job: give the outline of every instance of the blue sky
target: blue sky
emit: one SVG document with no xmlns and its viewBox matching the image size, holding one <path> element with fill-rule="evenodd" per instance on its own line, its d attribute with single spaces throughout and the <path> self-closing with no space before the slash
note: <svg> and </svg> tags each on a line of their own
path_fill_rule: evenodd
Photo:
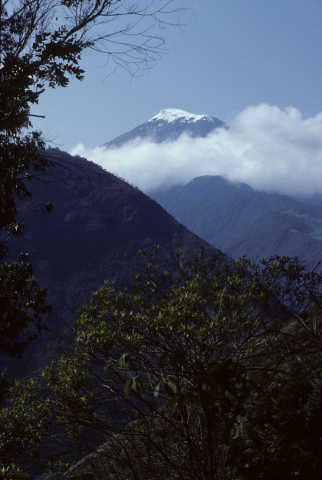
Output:
<svg viewBox="0 0 322 480">
<path fill-rule="evenodd" d="M 318 0 L 226 0 L 198 1 L 182 0 L 182 4 L 194 9 L 195 17 L 182 33 L 179 29 L 169 28 L 160 31 L 165 38 L 168 51 L 147 75 L 132 79 L 122 68 L 110 75 L 103 56 L 94 53 L 86 56 L 82 64 L 86 70 L 85 79 L 81 82 L 72 79 L 70 85 L 65 89 L 47 90 L 40 100 L 39 106 L 33 108 L 33 113 L 47 115 L 45 120 L 38 119 L 33 123 L 49 138 L 53 138 L 57 146 L 68 151 L 81 142 L 87 148 L 93 148 L 138 125 L 167 107 L 178 108 L 198 114 L 208 114 L 230 123 L 234 117 L 247 107 L 265 103 L 283 109 L 289 106 L 297 108 L 305 118 L 316 115 L 322 111 L 322 2 Z"/>
</svg>

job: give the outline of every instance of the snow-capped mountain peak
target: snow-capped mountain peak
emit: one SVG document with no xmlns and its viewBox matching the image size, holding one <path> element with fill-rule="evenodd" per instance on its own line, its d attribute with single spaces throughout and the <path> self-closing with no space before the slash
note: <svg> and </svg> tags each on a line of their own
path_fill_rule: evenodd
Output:
<svg viewBox="0 0 322 480">
<path fill-rule="evenodd" d="M 189 122 L 196 122 L 202 119 L 204 119 L 214 123 L 214 120 L 210 116 L 206 115 L 196 115 L 185 111 L 180 109 L 167 108 L 162 110 L 156 115 L 149 120 L 149 122 L 158 121 L 164 121 L 169 123 L 174 122 L 178 120 L 181 120 Z"/>
<path fill-rule="evenodd" d="M 148 138 L 150 142 L 161 143 L 165 141 L 176 141 L 180 136 L 184 134 L 190 137 L 205 137 L 217 128 L 226 128 L 225 123 L 216 118 L 205 115 L 197 115 L 178 109 L 166 108 L 153 117 L 149 120 L 136 127 L 132 130 L 117 137 L 113 140 L 102 145 L 107 148 L 114 147 L 118 148 L 126 143 L 134 140 Z"/>
</svg>

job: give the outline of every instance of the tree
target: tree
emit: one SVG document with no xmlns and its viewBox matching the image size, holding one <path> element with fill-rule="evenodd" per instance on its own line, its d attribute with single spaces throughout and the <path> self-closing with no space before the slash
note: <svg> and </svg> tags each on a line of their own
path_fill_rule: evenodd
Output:
<svg viewBox="0 0 322 480">
<path fill-rule="evenodd" d="M 16 479 L 23 473 L 57 463 L 75 463 L 77 459 L 89 455 L 69 470 L 69 478 L 90 475 L 106 478 L 207 479 L 270 478 L 269 474 L 292 464 L 288 478 L 308 478 L 313 459 L 315 472 L 321 471 L 318 450 L 310 450 L 312 440 L 302 441 L 303 455 L 294 456 L 290 447 L 291 435 L 284 435 L 278 425 L 296 426 L 301 412 L 302 424 L 299 438 L 309 438 L 311 432 L 317 433 L 318 429 L 311 421 L 313 413 L 320 422 L 320 384 L 317 380 L 321 367 L 321 339 L 311 331 L 303 314 L 320 296 L 321 278 L 314 272 L 307 272 L 296 259 L 274 257 L 257 265 L 245 259 L 233 262 L 218 254 L 211 259 L 204 250 L 190 262 L 185 261 L 179 253 L 169 260 L 169 271 L 160 272 L 155 254 L 145 256 L 148 262 L 146 270 L 137 277 L 134 292 L 119 290 L 107 281 L 92 297 L 91 304 L 83 309 L 76 334 L 74 351 L 63 355 L 58 363 L 46 367 L 40 384 L 32 380 L 15 385 L 11 399 L 11 408 L 2 411 L 0 418 L 1 432 L 0 451 L 6 470 Z M 281 454 L 274 455 L 275 446 L 281 447 Z M 311 333 L 303 336 L 304 323 Z"/>
<path fill-rule="evenodd" d="M 151 68 L 159 55 L 163 40 L 154 34 L 154 27 L 166 24 L 181 25 L 180 18 L 185 9 L 172 7 L 176 0 L 167 0 L 133 3 L 127 0 L 0 0 L 0 82 L 1 86 L 0 103 L 0 235 L 0 292 L 1 306 L 0 329 L 0 354 L 4 353 L 18 358 L 33 337 L 40 327 L 40 319 L 48 310 L 45 301 L 46 292 L 33 278 L 32 266 L 25 253 L 16 261 L 8 257 L 10 238 L 24 234 L 24 226 L 17 213 L 17 205 L 20 200 L 30 198 L 31 194 L 27 184 L 32 180 L 49 181 L 45 174 L 60 163 L 44 152 L 45 142 L 40 132 L 32 131 L 31 109 L 46 88 L 67 87 L 71 75 L 81 81 L 84 72 L 79 63 L 83 54 L 89 49 L 105 53 L 110 61 L 125 68 L 132 74 L 142 68 Z M 44 211 L 50 212 L 53 205 L 45 204 Z M 66 165 L 59 165 L 67 171 Z M 3 393 L 0 389 L 0 400 Z"/>
<path fill-rule="evenodd" d="M 263 354 L 262 347 L 256 346 L 257 357 L 249 382 L 250 393 L 243 416 L 238 419 L 229 446 L 236 470 L 236 477 L 242 479 L 256 478 L 262 480 L 281 479 L 318 479 L 322 468 L 320 452 L 322 444 L 321 435 L 322 417 L 321 413 L 322 397 L 321 368 L 322 364 L 321 321 L 321 305 L 317 304 L 309 313 L 296 317 L 282 328 L 272 343 L 271 332 L 264 338 L 271 347 Z"/>
</svg>

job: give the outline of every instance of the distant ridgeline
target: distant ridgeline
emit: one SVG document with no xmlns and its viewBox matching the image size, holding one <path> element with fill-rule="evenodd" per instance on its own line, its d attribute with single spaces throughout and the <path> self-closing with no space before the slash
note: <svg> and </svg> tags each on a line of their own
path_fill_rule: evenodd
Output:
<svg viewBox="0 0 322 480">
<path fill-rule="evenodd" d="M 245 184 L 232 184 L 220 176 L 203 176 L 194 179 L 185 186 L 176 186 L 166 191 L 156 192 L 152 195 L 161 205 L 179 221 L 192 231 L 216 247 L 233 257 L 246 256 L 255 259 L 267 258 L 272 255 L 298 256 L 310 269 L 314 268 L 322 258 L 322 207 L 306 204 L 295 200 L 287 196 L 254 191 L 251 187 Z"/>
</svg>

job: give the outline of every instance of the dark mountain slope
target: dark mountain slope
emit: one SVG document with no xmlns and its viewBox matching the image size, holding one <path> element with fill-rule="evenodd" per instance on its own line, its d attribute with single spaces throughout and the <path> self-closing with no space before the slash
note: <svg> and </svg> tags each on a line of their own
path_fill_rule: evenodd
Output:
<svg viewBox="0 0 322 480">
<path fill-rule="evenodd" d="M 220 176 L 205 176 L 196 178 L 185 186 L 177 186 L 165 192 L 154 193 L 153 197 L 183 224 L 213 245 L 234 257 L 245 255 L 255 258 L 261 258 L 276 254 L 280 255 L 297 256 L 312 269 L 322 257 L 322 208 L 303 204 L 294 200 L 287 196 L 257 192 L 246 184 L 233 185 Z"/>
<path fill-rule="evenodd" d="M 93 176 L 91 185 L 88 192 L 78 192 L 70 198 L 66 186 L 61 196 L 49 199 L 54 204 L 54 213 L 41 217 L 41 226 L 39 230 L 39 216 L 25 220 L 29 228 L 25 240 L 27 250 L 35 267 L 36 274 L 42 278 L 46 277 L 43 260 L 50 262 L 50 275 L 46 278 L 52 283 L 53 275 L 58 281 L 66 280 L 66 276 L 84 271 L 90 276 L 95 276 L 97 285 L 106 278 L 114 279 L 119 286 L 132 284 L 133 274 L 137 273 L 140 263 L 137 253 L 138 249 L 151 249 L 159 243 L 167 252 L 176 248 L 193 249 L 206 243 L 190 232 L 170 216 L 163 208 L 140 191 L 108 173 L 108 178 L 100 177 L 100 184 Z M 35 202 L 41 196 L 39 191 L 34 193 Z M 102 177 L 103 171 L 97 171 Z M 73 159 L 76 163 L 79 159 Z"/>
<path fill-rule="evenodd" d="M 207 243 L 188 230 L 164 210 L 161 206 L 137 189 L 84 159 L 70 156 L 57 150 L 47 151 L 47 154 L 55 157 L 70 170 L 57 168 L 48 179 L 49 184 L 34 181 L 30 184 L 33 194 L 33 201 L 21 204 L 20 215 L 26 226 L 26 234 L 14 243 L 12 253 L 27 252 L 34 267 L 34 273 L 49 290 L 48 301 L 55 308 L 47 322 L 51 330 L 61 335 L 61 339 L 50 339 L 47 335 L 42 335 L 39 342 L 30 346 L 24 362 L 17 362 L 13 371 L 16 376 L 20 376 L 38 368 L 52 359 L 60 341 L 71 337 L 63 323 L 72 323 L 78 315 L 80 305 L 88 302 L 90 292 L 98 288 L 103 281 L 107 279 L 115 281 L 117 285 L 130 287 L 135 276 L 145 263 L 138 255 L 139 248 L 150 252 L 156 244 L 162 246 L 165 255 L 179 248 L 193 254 Z M 44 215 L 40 206 L 48 202 L 52 202 L 54 209 L 52 213 Z"/>
</svg>

